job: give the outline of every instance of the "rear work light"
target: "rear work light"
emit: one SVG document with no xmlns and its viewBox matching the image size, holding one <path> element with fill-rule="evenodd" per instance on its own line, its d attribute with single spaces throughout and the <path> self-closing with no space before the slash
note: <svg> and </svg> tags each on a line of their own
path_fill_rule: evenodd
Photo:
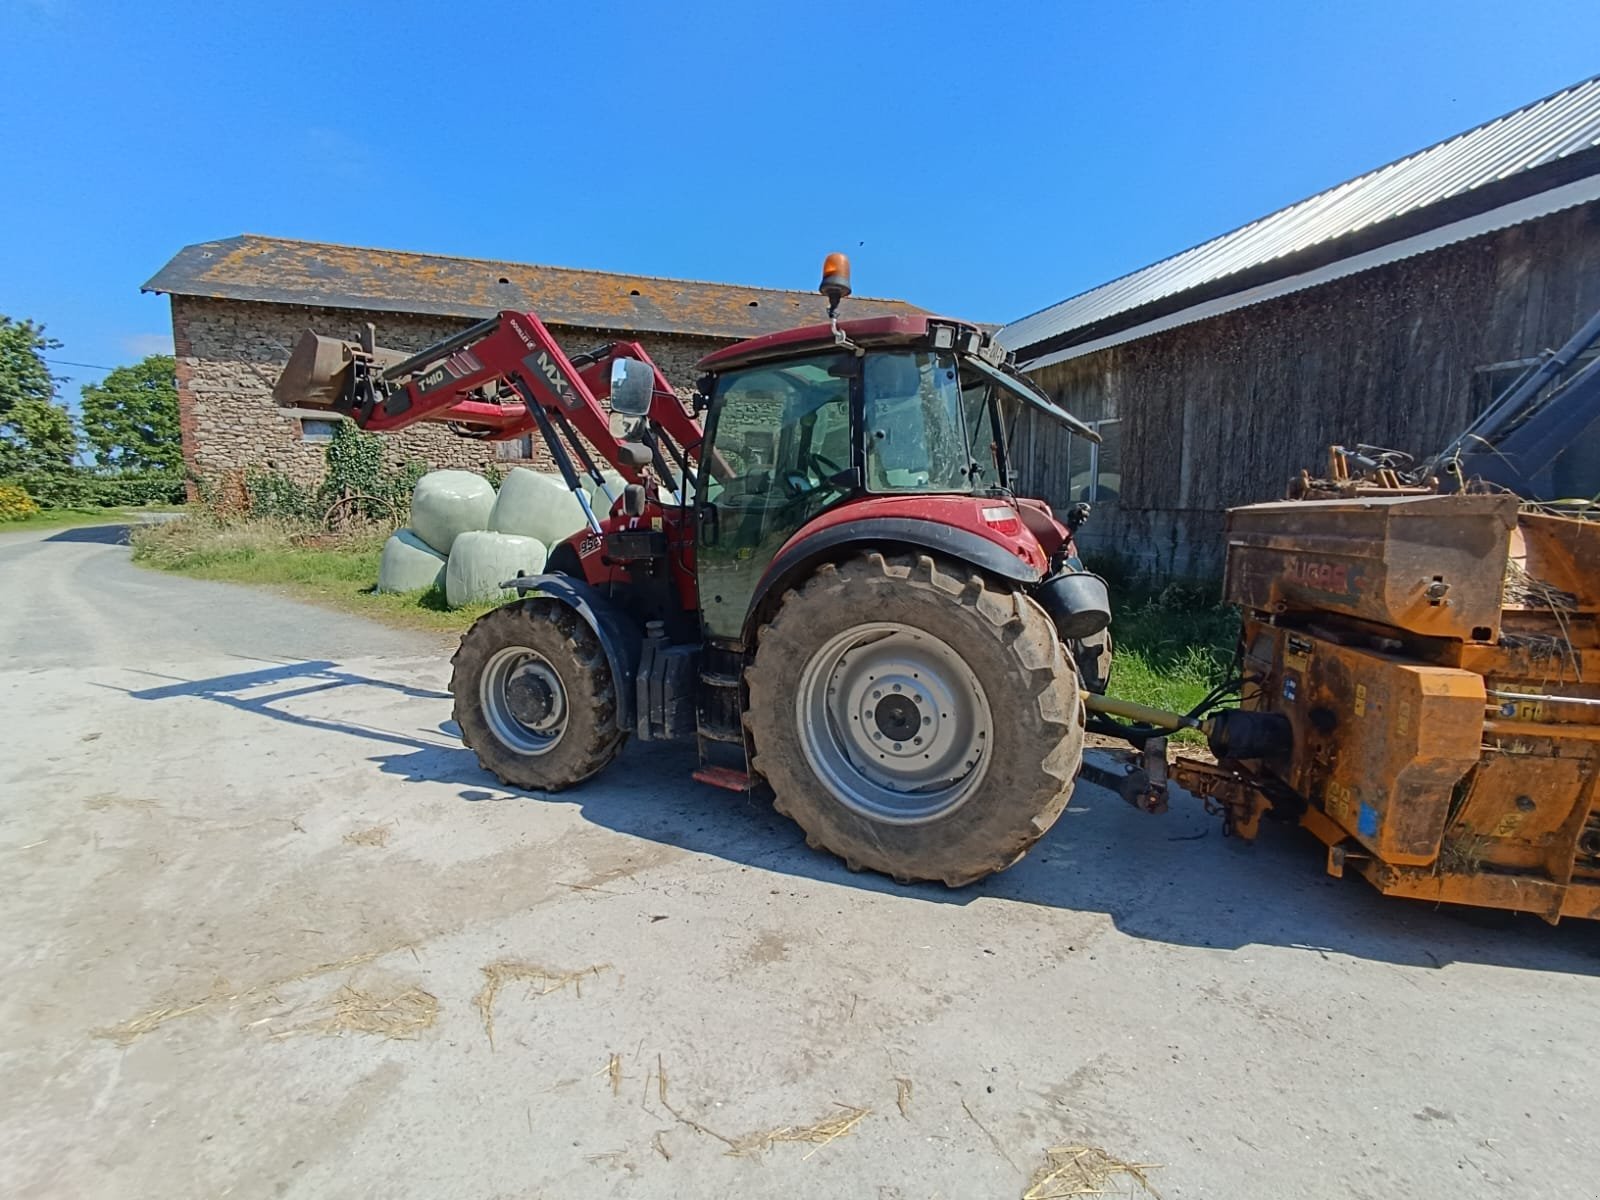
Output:
<svg viewBox="0 0 1600 1200">
<path fill-rule="evenodd" d="M 1020 534 L 1022 526 L 1019 514 L 1012 508 L 1005 506 L 994 506 L 981 509 L 981 516 L 987 526 L 1004 535 L 1013 536 Z"/>
</svg>

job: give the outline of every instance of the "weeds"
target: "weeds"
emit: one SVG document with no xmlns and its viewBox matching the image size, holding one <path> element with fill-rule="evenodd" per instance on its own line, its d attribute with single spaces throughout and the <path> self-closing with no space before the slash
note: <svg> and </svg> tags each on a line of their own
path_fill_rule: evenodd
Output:
<svg viewBox="0 0 1600 1200">
<path fill-rule="evenodd" d="M 1173 711 L 1188 712 L 1231 675 L 1239 626 L 1238 609 L 1222 603 L 1215 587 L 1175 583 L 1156 591 L 1130 581 L 1113 591 L 1114 618 L 1111 628 L 1115 647 L 1110 693 L 1117 697 Z"/>
</svg>

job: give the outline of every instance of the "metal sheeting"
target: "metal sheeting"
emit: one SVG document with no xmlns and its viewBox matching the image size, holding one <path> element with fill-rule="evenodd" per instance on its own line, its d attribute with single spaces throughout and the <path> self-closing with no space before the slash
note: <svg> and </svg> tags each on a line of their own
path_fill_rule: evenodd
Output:
<svg viewBox="0 0 1600 1200">
<path fill-rule="evenodd" d="M 1121 314 L 1362 231 L 1600 145 L 1600 78 L 1596 77 L 1321 193 L 1198 246 L 1007 325 L 999 335 L 1006 347 L 1020 351 Z"/>
</svg>

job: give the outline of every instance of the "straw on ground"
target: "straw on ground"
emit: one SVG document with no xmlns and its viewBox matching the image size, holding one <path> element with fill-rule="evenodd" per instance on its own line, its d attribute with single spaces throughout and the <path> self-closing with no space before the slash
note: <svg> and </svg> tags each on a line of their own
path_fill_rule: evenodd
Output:
<svg viewBox="0 0 1600 1200">
<path fill-rule="evenodd" d="M 1034 1174 L 1023 1200 L 1061 1200 L 1068 1197 L 1145 1194 L 1159 1198 L 1159 1194 L 1146 1178 L 1145 1171 L 1158 1169 L 1157 1164 L 1131 1163 L 1115 1158 L 1100 1148 L 1076 1145 L 1050 1147 L 1046 1152 L 1046 1161 Z"/>
<path fill-rule="evenodd" d="M 740 1157 L 758 1154 L 780 1143 L 809 1143 L 814 1147 L 801 1158 L 808 1159 L 828 1144 L 851 1133 L 874 1110 L 833 1101 L 833 1106 L 843 1111 L 828 1114 L 811 1123 L 803 1125 L 783 1125 L 731 1137 L 713 1130 L 683 1113 L 673 1106 L 668 1097 L 668 1077 L 662 1059 L 658 1056 L 657 1073 L 657 1099 L 663 1109 L 681 1124 L 728 1147 L 724 1154 Z"/>
<path fill-rule="evenodd" d="M 381 848 L 387 845 L 392 832 L 391 826 L 385 824 L 381 824 L 343 834 L 343 840 L 347 843 L 358 846 Z"/>
<path fill-rule="evenodd" d="M 486 1034 L 492 1049 L 494 1045 L 494 1017 L 497 998 L 506 984 L 514 982 L 528 982 L 530 997 L 545 996 L 571 985 L 580 999 L 582 978 L 612 969 L 610 964 L 597 964 L 574 971 L 553 970 L 533 963 L 520 960 L 502 959 L 481 967 L 485 982 L 474 1002 L 482 1017 Z"/>
<path fill-rule="evenodd" d="M 111 1039 L 124 1046 L 174 1020 L 197 1013 L 266 997 L 279 987 L 368 963 L 409 946 L 410 942 L 393 945 L 361 953 L 337 961 L 319 964 L 299 972 L 242 989 L 230 989 L 224 981 L 218 981 L 207 995 L 188 1002 L 179 1002 L 159 1007 L 120 1024 L 94 1031 L 95 1036 Z"/>
<path fill-rule="evenodd" d="M 434 1024 L 440 1007 L 437 997 L 415 986 L 384 992 L 364 990 L 346 983 L 330 1000 L 328 1014 L 316 1020 L 280 1031 L 275 1037 L 285 1037 L 305 1033 L 341 1036 L 347 1033 L 360 1033 L 380 1036 L 395 1040 L 413 1040 L 425 1029 Z"/>
</svg>

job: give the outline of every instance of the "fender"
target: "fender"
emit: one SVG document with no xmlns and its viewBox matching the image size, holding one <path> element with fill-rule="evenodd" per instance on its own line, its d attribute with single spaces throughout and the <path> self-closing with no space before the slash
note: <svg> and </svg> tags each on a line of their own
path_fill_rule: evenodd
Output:
<svg viewBox="0 0 1600 1200">
<path fill-rule="evenodd" d="M 515 589 L 523 599 L 546 599 L 564 605 L 584 620 L 599 640 L 612 674 L 617 696 L 618 726 L 631 731 L 635 723 L 635 680 L 642 647 L 642 633 L 620 609 L 589 584 L 565 574 L 521 575 L 501 585 L 508 589 Z"/>
<path fill-rule="evenodd" d="M 923 550 L 968 563 L 987 573 L 1024 586 L 1031 586 L 1044 577 L 1039 569 L 991 539 L 941 521 L 905 516 L 883 516 L 839 523 L 808 534 L 803 528 L 774 558 L 756 587 L 740 640 L 747 649 L 752 645 L 754 633 L 769 599 L 780 595 L 819 563 L 855 548 L 887 550 L 897 546 Z"/>
</svg>

